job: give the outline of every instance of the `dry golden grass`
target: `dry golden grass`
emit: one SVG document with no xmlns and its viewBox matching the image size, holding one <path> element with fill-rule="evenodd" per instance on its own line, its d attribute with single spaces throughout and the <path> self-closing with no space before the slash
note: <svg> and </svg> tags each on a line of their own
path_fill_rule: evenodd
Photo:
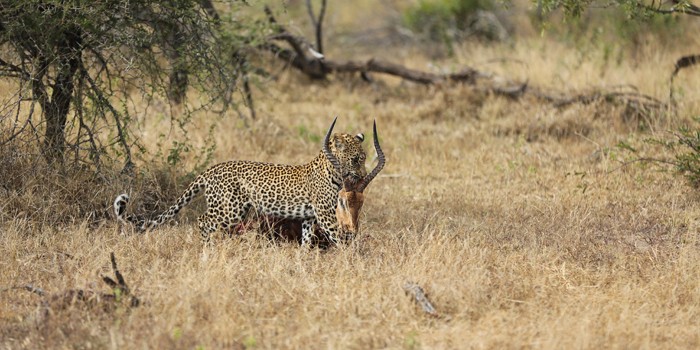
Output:
<svg viewBox="0 0 700 350">
<path fill-rule="evenodd" d="M 645 155 L 664 157 L 667 151 L 642 142 L 648 137 L 664 137 L 682 121 L 658 120 L 645 129 L 622 118 L 620 110 L 599 105 L 578 106 L 557 110 L 533 100 L 512 102 L 460 86 L 423 87 L 387 79 L 370 86 L 354 79 L 340 79 L 326 84 L 306 83 L 297 73 L 285 73 L 256 93 L 259 118 L 246 130 L 234 114 L 216 121 L 216 161 L 247 159 L 296 164 L 311 159 L 321 149 L 318 141 L 334 115 L 340 115 L 337 131 L 369 133 L 372 119 L 376 118 L 388 165 L 369 187 L 362 220 L 364 233 L 352 244 L 323 251 L 301 248 L 295 243 L 271 242 L 253 232 L 232 239 L 219 237 L 213 246 L 202 245 L 193 222 L 202 203 L 182 212 L 179 225 L 161 228 L 144 235 L 122 235 L 113 220 L 55 224 L 41 215 L 71 210 L 55 198 L 41 198 L 41 184 L 24 179 L 34 190 L 11 196 L 3 208 L 40 215 L 0 216 L 0 289 L 30 283 L 54 294 L 75 288 L 108 291 L 98 276 L 110 274 L 109 253 L 114 251 L 128 284 L 144 305 L 108 312 L 76 306 L 51 309 L 47 318 L 42 315 L 40 297 L 18 289 L 0 290 L 0 348 L 357 348 L 700 348 L 700 207 L 698 193 L 671 173 L 637 163 L 620 166 L 629 154 L 615 147 L 621 140 L 634 145 Z M 530 80 L 534 85 L 577 88 L 634 84 L 643 92 L 665 99 L 667 79 L 674 58 L 686 52 L 649 53 L 644 59 L 620 65 L 606 64 L 593 50 L 582 57 L 582 50 L 536 38 L 505 47 L 464 46 L 453 59 L 434 62 L 408 48 L 393 58 L 420 69 L 431 63 L 448 68 L 464 64 Z M 131 189 L 137 208 L 144 195 L 125 183 L 114 183 L 115 188 L 81 189 L 82 182 L 66 180 L 72 192 L 88 192 L 109 211 L 109 197 Z M 682 118 L 700 114 L 697 70 L 678 81 L 685 90 L 681 107 Z M 440 316 L 426 317 L 401 288 L 406 281 L 415 281 L 426 290 Z M 143 117 L 143 142 L 152 148 L 166 122 L 158 124 Z M 203 142 L 212 119 L 203 115 L 189 135 L 195 144 Z M 527 62 L 526 68 L 486 62 L 503 56 Z M 193 165 L 197 159 L 184 159 L 183 168 Z"/>
</svg>

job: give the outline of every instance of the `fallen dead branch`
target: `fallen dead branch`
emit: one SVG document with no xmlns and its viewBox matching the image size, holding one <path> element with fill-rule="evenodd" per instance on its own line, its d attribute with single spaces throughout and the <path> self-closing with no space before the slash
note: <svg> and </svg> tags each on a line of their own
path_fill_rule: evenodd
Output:
<svg viewBox="0 0 700 350">
<path fill-rule="evenodd" d="M 335 73 L 357 73 L 366 81 L 372 81 L 370 74 L 375 73 L 393 76 L 422 85 L 435 85 L 449 83 L 457 83 L 470 85 L 481 91 L 515 100 L 530 96 L 550 104 L 557 108 L 563 108 L 576 104 L 601 103 L 624 106 L 632 112 L 645 118 L 659 116 L 670 110 L 669 104 L 650 96 L 635 91 L 611 91 L 604 89 L 596 89 L 586 93 L 575 93 L 555 91 L 550 92 L 540 88 L 532 86 L 526 82 L 517 82 L 501 76 L 467 67 L 456 73 L 439 74 L 408 68 L 395 63 L 378 60 L 373 58 L 366 61 L 337 61 L 324 56 L 320 46 L 322 41 L 321 28 L 322 15 L 315 19 L 311 10 L 312 22 L 316 28 L 316 37 L 319 48 L 315 48 L 304 38 L 292 34 L 276 20 L 269 7 L 264 8 L 269 22 L 276 28 L 276 33 L 269 37 L 269 41 L 258 47 L 272 53 L 278 58 L 300 71 L 312 80 L 322 80 Z M 672 79 L 680 69 L 693 65 L 700 61 L 700 55 L 685 56 L 678 60 Z M 273 43 L 279 41 L 287 43 L 290 48 L 285 48 Z M 671 94 L 670 105 L 674 101 Z"/>
<path fill-rule="evenodd" d="M 411 294 L 414 298 L 415 302 L 421 307 L 424 312 L 431 316 L 438 316 L 437 312 L 433 305 L 428 298 L 422 287 L 417 284 L 413 282 L 407 282 L 403 287 L 407 294 Z"/>
<path fill-rule="evenodd" d="M 445 81 L 475 83 L 477 78 L 485 78 L 490 76 L 470 68 L 465 69 L 457 73 L 441 74 L 420 71 L 389 62 L 372 59 L 365 61 L 338 61 L 327 59 L 320 50 L 313 47 L 305 38 L 291 34 L 275 18 L 270 8 L 266 6 L 264 10 L 270 23 L 276 28 L 276 33 L 267 39 L 271 39 L 259 47 L 271 52 L 280 59 L 292 65 L 312 79 L 325 79 L 331 73 L 359 73 L 366 80 L 371 80 L 368 73 L 380 73 L 399 77 L 420 84 L 437 84 Z M 283 48 L 271 42 L 273 41 L 282 41 L 287 43 L 292 49 Z M 317 41 L 321 43 L 320 34 L 317 31 Z"/>
</svg>

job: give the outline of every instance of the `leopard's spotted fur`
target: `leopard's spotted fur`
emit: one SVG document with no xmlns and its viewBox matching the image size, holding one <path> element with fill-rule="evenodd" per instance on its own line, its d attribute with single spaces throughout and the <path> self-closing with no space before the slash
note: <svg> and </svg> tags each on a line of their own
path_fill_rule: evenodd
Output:
<svg viewBox="0 0 700 350">
<path fill-rule="evenodd" d="M 247 161 L 231 161 L 215 165 L 198 176 L 170 208 L 153 220 L 139 220 L 132 216 L 125 215 L 125 207 L 129 199 L 125 193 L 117 197 L 114 204 L 115 213 L 121 222 L 131 222 L 140 230 L 146 230 L 158 226 L 171 219 L 200 192 L 204 190 L 208 210 L 198 218 L 198 225 L 205 240 L 209 239 L 210 234 L 218 230 L 230 231 L 236 229 L 245 219 L 248 213 L 252 210 L 259 214 L 285 219 L 302 219 L 302 245 L 308 244 L 313 236 L 313 225 L 317 224 L 321 230 L 334 242 L 350 239 L 351 233 L 339 236 L 339 227 L 335 213 L 338 195 L 344 179 L 363 179 L 367 174 L 365 167 L 366 154 L 361 145 L 365 135 L 335 134 L 330 138 L 335 120 L 324 139 L 328 141 L 328 150 L 338 159 L 342 173 L 329 160 L 323 150 L 311 162 L 301 165 L 285 165 Z"/>
</svg>

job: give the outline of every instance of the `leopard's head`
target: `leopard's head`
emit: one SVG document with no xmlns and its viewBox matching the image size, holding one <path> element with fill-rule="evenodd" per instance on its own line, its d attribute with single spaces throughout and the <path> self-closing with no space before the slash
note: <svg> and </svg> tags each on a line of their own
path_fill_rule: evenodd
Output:
<svg viewBox="0 0 700 350">
<path fill-rule="evenodd" d="M 365 137 L 362 133 L 354 135 L 343 133 L 335 133 L 326 144 L 335 160 L 331 160 L 331 164 L 338 170 L 339 167 L 343 180 L 349 179 L 352 182 L 358 182 L 368 174 L 365 167 L 366 154 L 362 146 Z"/>
</svg>

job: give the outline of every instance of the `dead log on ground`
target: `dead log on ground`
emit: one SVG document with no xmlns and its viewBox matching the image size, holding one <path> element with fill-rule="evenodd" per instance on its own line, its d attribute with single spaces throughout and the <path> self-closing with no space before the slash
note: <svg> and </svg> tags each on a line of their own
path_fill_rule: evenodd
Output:
<svg viewBox="0 0 700 350">
<path fill-rule="evenodd" d="M 526 82 L 517 82 L 501 76 L 467 67 L 456 73 L 432 73 L 409 68 L 395 63 L 372 59 L 365 61 L 336 61 L 325 56 L 320 48 L 316 49 L 304 38 L 292 34 L 276 20 L 270 8 L 266 6 L 264 10 L 270 22 L 276 30 L 275 34 L 269 37 L 267 42 L 258 47 L 270 52 L 282 61 L 286 62 L 313 80 L 325 80 L 328 75 L 336 73 L 358 73 L 365 81 L 371 81 L 371 73 L 385 74 L 423 85 L 435 85 L 449 83 L 457 83 L 470 85 L 481 91 L 515 100 L 528 96 L 546 102 L 557 108 L 563 108 L 576 104 L 601 103 L 624 106 L 632 112 L 645 116 L 659 116 L 670 110 L 670 105 L 674 103 L 673 98 L 667 103 L 636 91 L 607 91 L 603 88 L 584 93 L 549 92 L 544 89 L 532 86 Z M 678 70 L 700 62 L 700 55 L 685 56 L 677 61 L 672 79 Z M 321 45 L 322 40 L 320 31 L 322 16 L 317 20 L 310 9 L 310 14 L 316 29 L 317 45 Z M 288 44 L 290 48 L 283 48 L 272 41 L 280 41 Z"/>
</svg>

